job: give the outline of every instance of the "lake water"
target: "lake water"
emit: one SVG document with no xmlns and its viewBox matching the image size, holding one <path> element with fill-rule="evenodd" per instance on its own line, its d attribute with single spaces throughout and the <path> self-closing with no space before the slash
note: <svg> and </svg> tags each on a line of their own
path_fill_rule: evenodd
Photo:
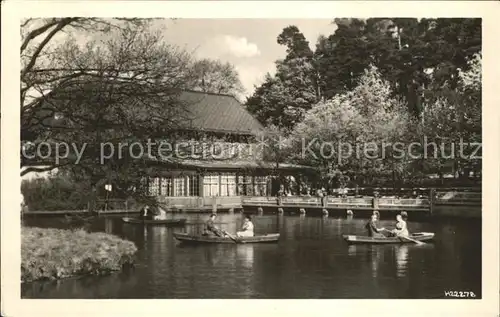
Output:
<svg viewBox="0 0 500 317">
<path fill-rule="evenodd" d="M 268 298 L 272 299 L 305 298 L 444 298 L 444 291 L 473 291 L 481 299 L 481 221 L 441 221 L 409 222 L 410 231 L 430 231 L 436 234 L 434 242 L 419 246 L 413 244 L 401 245 L 348 245 L 342 238 L 343 234 L 365 234 L 364 227 L 367 219 L 339 217 L 281 216 L 267 214 L 253 217 L 256 234 L 281 232 L 280 242 L 273 244 L 230 244 L 187 246 L 179 243 L 173 237 L 172 232 L 201 232 L 203 225 L 190 225 L 185 228 L 172 228 L 124 224 L 119 216 L 97 218 L 92 225 L 92 230 L 112 233 L 135 242 L 139 250 L 136 269 L 103 277 L 89 277 L 51 282 L 39 282 L 22 285 L 22 298 L 160 298 Z M 220 214 L 216 222 L 223 222 L 220 227 L 234 233 L 244 220 L 241 214 Z M 65 227 L 58 218 L 27 219 L 26 224 L 44 227 Z M 189 222 L 204 222 L 208 215 L 204 214 L 189 215 Z M 382 218 L 380 225 L 389 228 L 394 225 L 394 220 Z"/>
</svg>

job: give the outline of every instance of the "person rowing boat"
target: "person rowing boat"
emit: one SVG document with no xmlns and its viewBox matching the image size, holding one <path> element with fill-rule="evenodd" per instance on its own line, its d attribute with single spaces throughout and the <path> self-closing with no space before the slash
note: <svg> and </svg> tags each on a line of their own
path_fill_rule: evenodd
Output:
<svg viewBox="0 0 500 317">
<path fill-rule="evenodd" d="M 377 215 L 373 214 L 371 217 L 370 221 L 366 224 L 365 228 L 366 228 L 370 237 L 374 237 L 385 238 L 385 234 L 384 236 L 381 232 L 387 230 L 384 228 L 377 228 L 377 223 L 378 219 Z"/>
<path fill-rule="evenodd" d="M 207 222 L 206 223 L 206 227 L 204 232 L 203 235 L 215 235 L 219 237 L 223 237 L 226 235 L 220 229 L 216 227 L 214 223 L 216 216 L 216 214 L 211 214 Z"/>
</svg>

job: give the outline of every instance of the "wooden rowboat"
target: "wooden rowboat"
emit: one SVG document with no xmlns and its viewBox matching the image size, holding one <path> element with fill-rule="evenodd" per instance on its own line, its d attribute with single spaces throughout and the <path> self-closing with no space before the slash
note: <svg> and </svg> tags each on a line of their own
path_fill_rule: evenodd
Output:
<svg viewBox="0 0 500 317">
<path fill-rule="evenodd" d="M 415 243 L 413 241 L 399 237 L 373 237 L 365 236 L 347 235 L 343 235 L 344 240 L 351 244 L 392 244 L 411 243 Z M 426 232 L 420 232 L 418 233 L 414 233 L 409 236 L 411 239 L 419 241 L 431 241 L 434 237 L 434 233 Z"/>
<path fill-rule="evenodd" d="M 227 237 L 208 236 L 198 235 L 192 235 L 185 233 L 173 233 L 174 237 L 178 240 L 185 243 L 194 243 L 198 244 L 213 243 L 236 243 L 231 238 Z M 238 241 L 238 243 L 271 243 L 279 241 L 280 234 L 278 233 L 276 234 L 272 234 L 260 235 L 252 237 L 244 237 L 236 238 Z"/>
<path fill-rule="evenodd" d="M 185 225 L 185 224 L 187 220 L 186 218 L 176 219 L 154 220 L 142 219 L 138 218 L 126 217 L 122 217 L 122 221 L 126 223 L 139 224 L 164 225 L 177 226 Z"/>
</svg>

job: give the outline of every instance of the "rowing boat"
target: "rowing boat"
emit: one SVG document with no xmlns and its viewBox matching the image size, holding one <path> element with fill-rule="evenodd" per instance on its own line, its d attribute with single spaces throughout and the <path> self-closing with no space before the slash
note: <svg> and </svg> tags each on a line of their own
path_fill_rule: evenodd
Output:
<svg viewBox="0 0 500 317">
<path fill-rule="evenodd" d="M 192 235 L 185 233 L 173 233 L 174 237 L 178 240 L 182 242 L 189 243 L 203 244 L 208 243 L 236 243 L 231 238 L 227 237 L 208 236 L 200 235 Z M 237 237 L 238 243 L 271 243 L 279 241 L 280 234 L 278 233 L 276 234 L 271 234 L 261 235 L 250 237 Z"/>
<path fill-rule="evenodd" d="M 344 240 L 351 244 L 393 244 L 410 243 L 414 243 L 413 241 L 400 237 L 373 237 L 365 236 L 347 235 L 343 235 Z M 426 232 L 420 232 L 418 233 L 414 233 L 409 236 L 411 239 L 419 241 L 428 241 L 434 239 L 434 233 Z"/>
<path fill-rule="evenodd" d="M 176 219 L 155 220 L 143 219 L 128 217 L 124 217 L 123 216 L 122 221 L 126 223 L 139 224 L 163 225 L 172 225 L 170 226 L 178 225 L 180 226 L 185 224 L 187 220 L 186 218 Z"/>
</svg>

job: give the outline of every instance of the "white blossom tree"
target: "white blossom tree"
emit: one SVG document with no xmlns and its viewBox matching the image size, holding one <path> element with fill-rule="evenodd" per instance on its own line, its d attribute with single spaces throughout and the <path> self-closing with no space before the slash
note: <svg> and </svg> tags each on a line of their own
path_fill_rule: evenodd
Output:
<svg viewBox="0 0 500 317">
<path fill-rule="evenodd" d="M 309 165 L 320 167 L 327 179 L 340 172 L 344 174 L 351 175 L 353 180 L 360 176 L 371 178 L 375 175 L 392 171 L 402 171 L 408 160 L 406 156 L 396 157 L 392 150 L 396 142 L 406 143 L 408 136 L 410 121 L 406 112 L 404 103 L 392 97 L 389 83 L 382 78 L 376 67 L 370 66 L 360 79 L 358 85 L 353 90 L 343 94 L 336 95 L 331 99 L 319 103 L 306 113 L 303 121 L 297 125 L 291 135 L 296 160 Z"/>
</svg>

